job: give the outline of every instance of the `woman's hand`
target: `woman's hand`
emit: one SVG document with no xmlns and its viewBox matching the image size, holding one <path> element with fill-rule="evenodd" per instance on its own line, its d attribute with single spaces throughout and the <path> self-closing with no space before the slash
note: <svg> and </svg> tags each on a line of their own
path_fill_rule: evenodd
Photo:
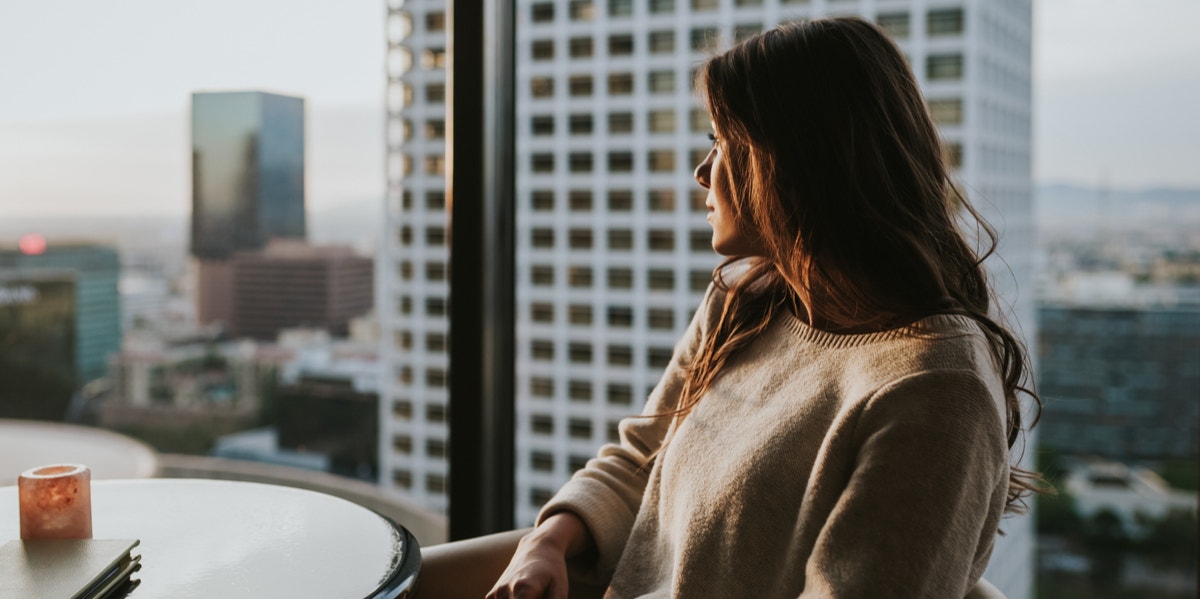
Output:
<svg viewBox="0 0 1200 599">
<path fill-rule="evenodd" d="M 579 517 L 569 512 L 560 512 L 551 516 L 532 532 L 521 540 L 515 553 L 507 568 L 487 595 L 487 599 L 567 599 L 569 586 L 566 563 L 567 558 L 579 554 L 591 545 L 592 541 L 587 528 Z"/>
</svg>

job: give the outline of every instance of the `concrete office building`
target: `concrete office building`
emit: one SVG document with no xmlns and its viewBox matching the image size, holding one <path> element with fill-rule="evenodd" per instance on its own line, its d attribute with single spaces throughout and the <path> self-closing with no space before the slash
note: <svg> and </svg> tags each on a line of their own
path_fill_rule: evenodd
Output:
<svg viewBox="0 0 1200 599">
<path fill-rule="evenodd" d="M 238 251 L 260 249 L 272 238 L 304 238 L 306 234 L 304 165 L 304 99 L 255 91 L 234 92 L 193 93 L 192 98 L 192 208 L 190 252 L 193 258 L 198 282 L 197 315 L 201 324 L 220 322 L 228 324 L 232 308 L 233 275 L 228 260 Z"/>
<path fill-rule="evenodd" d="M 292 240 L 273 240 L 263 250 L 236 253 L 229 262 L 232 275 L 232 307 L 227 329 L 233 337 L 249 337 L 261 340 L 274 340 L 282 330 L 299 327 L 325 329 L 336 336 L 346 336 L 351 319 L 362 316 L 371 310 L 373 302 L 373 260 L 357 255 L 351 248 L 342 246 L 315 246 Z"/>
<path fill-rule="evenodd" d="M 712 251 L 702 192 L 691 173 L 708 149 L 709 119 L 692 90 L 691 71 L 712 51 L 788 20 L 856 13 L 883 25 L 907 54 L 925 92 L 964 190 L 993 222 L 1002 223 L 1004 264 L 994 269 L 1026 336 L 1035 335 L 1031 292 L 1017 294 L 1031 279 L 1030 78 L 1031 5 L 1029 1 L 933 0 L 521 0 L 517 2 L 517 188 L 517 523 L 529 525 L 541 504 L 605 441 L 615 438 L 617 421 L 641 408 L 702 296 L 718 258 Z M 377 272 L 383 341 L 381 480 L 435 509 L 445 509 L 446 460 L 426 450 L 442 447 L 446 432 L 446 238 L 445 169 L 447 22 L 444 2 L 390 2 L 387 29 L 387 215 Z M 1009 519 L 988 577 L 1012 597 L 1030 596 L 1033 538 L 1028 519 Z"/>
</svg>

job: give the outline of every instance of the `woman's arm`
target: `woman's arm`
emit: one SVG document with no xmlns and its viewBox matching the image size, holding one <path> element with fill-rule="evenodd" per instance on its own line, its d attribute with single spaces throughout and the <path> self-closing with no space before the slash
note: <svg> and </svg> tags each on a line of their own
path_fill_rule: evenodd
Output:
<svg viewBox="0 0 1200 599">
<path fill-rule="evenodd" d="M 530 533 L 522 538 L 510 563 L 487 595 L 487 599 L 522 599 L 526 598 L 567 599 L 569 587 L 566 563 L 568 559 L 579 555 L 593 548 L 593 541 L 583 521 L 573 513 L 564 511 L 551 515 Z"/>
</svg>

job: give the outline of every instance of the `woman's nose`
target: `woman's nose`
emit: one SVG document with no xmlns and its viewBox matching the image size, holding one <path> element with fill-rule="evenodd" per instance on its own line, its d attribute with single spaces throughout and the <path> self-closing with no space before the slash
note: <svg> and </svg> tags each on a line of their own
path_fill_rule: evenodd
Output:
<svg viewBox="0 0 1200 599">
<path fill-rule="evenodd" d="M 706 189 L 710 187 L 713 152 L 711 150 L 702 163 L 697 166 L 694 172 L 694 177 L 699 184 Z"/>
</svg>

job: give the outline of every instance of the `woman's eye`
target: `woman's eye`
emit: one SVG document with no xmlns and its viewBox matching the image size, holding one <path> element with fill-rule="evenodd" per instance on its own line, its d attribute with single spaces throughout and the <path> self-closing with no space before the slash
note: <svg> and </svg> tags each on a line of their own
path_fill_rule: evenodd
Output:
<svg viewBox="0 0 1200 599">
<path fill-rule="evenodd" d="M 708 133 L 707 137 L 714 146 L 717 142 L 717 138 L 714 133 Z"/>
</svg>

